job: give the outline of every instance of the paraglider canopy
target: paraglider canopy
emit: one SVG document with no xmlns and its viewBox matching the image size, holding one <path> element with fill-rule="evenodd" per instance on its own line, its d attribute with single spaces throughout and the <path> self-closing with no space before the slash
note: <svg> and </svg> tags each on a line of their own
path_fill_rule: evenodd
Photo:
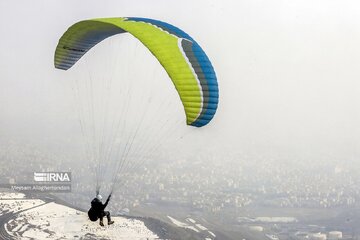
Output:
<svg viewBox="0 0 360 240">
<path fill-rule="evenodd" d="M 217 108 L 219 95 L 216 75 L 209 59 L 203 50 L 193 38 L 179 28 L 164 22 L 156 20 L 144 18 L 136 18 L 132 17 L 124 18 L 104 18 L 87 20 L 76 23 L 69 28 L 60 39 L 55 52 L 55 67 L 59 69 L 67 70 L 73 66 L 83 55 L 99 42 L 113 35 L 127 32 L 131 34 L 143 43 L 159 61 L 168 74 L 178 92 L 186 114 L 187 124 L 196 127 L 201 127 L 209 123 L 214 116 Z"/>
<path fill-rule="evenodd" d="M 213 67 L 205 52 L 193 38 L 179 28 L 164 22 L 145 18 L 103 18 L 80 21 L 69 28 L 60 39 L 55 52 L 54 62 L 56 69 L 67 70 L 71 68 L 82 58 L 75 69 L 65 75 L 70 78 L 75 76 L 73 90 L 78 112 L 81 133 L 84 139 L 85 157 L 94 163 L 97 195 L 106 178 L 111 178 L 111 184 L 107 185 L 109 192 L 113 192 L 115 186 L 120 186 L 126 182 L 125 175 L 141 167 L 146 160 L 165 142 L 169 142 L 169 135 L 176 136 L 176 130 L 181 131 L 184 126 L 184 120 L 175 117 L 179 112 L 182 116 L 180 101 L 175 92 L 179 95 L 185 112 L 187 125 L 198 127 L 202 127 L 208 124 L 213 118 L 217 109 L 219 96 L 217 78 Z M 133 43 L 139 44 L 149 58 L 143 64 L 130 60 L 135 54 L 126 54 L 127 51 L 101 51 L 102 55 L 93 65 L 89 64 L 96 55 L 91 55 L 113 40 L 123 40 L 128 38 Z M 146 68 L 146 64 L 153 60 L 164 75 L 166 80 L 147 73 L 146 76 L 133 76 L 138 72 Z M 77 68 L 84 75 L 85 66 L 88 71 L 88 75 L 84 79 L 75 74 Z M 123 73 L 128 72 L 128 75 L 112 75 L 111 70 Z M 120 41 L 114 41 L 116 46 L 126 48 Z M 108 67 L 106 71 L 100 71 L 102 65 Z M 173 84 L 176 89 L 167 88 Z M 93 47 L 93 51 L 83 57 Z M 133 42 L 133 37 L 139 40 Z M 171 99 L 176 102 L 173 106 Z"/>
</svg>

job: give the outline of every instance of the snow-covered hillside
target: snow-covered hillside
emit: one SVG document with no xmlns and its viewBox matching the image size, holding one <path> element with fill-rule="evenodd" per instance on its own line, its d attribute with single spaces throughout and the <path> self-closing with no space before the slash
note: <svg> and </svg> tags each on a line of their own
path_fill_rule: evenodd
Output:
<svg viewBox="0 0 360 240">
<path fill-rule="evenodd" d="M 99 226 L 99 222 L 90 222 L 86 213 L 52 202 L 47 202 L 37 199 L 26 199 L 23 194 L 11 193 L 7 194 L 1 193 L 0 198 L 0 220 L 6 232 L 2 231 L 2 235 L 6 234 L 12 238 L 17 239 L 73 239 L 122 239 L 126 240 L 159 239 L 157 235 L 148 229 L 142 221 L 120 217 L 114 217 L 115 224 L 104 227 Z"/>
</svg>

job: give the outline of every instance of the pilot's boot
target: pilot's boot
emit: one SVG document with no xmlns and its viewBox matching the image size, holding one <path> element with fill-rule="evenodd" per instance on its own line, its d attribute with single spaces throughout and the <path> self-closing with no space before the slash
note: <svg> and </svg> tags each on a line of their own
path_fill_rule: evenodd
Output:
<svg viewBox="0 0 360 240">
<path fill-rule="evenodd" d="M 100 226 L 104 227 L 104 225 L 103 220 L 100 220 Z"/>
<path fill-rule="evenodd" d="M 114 224 L 113 223 L 115 222 L 111 220 L 110 213 L 107 215 L 108 225 Z"/>
</svg>

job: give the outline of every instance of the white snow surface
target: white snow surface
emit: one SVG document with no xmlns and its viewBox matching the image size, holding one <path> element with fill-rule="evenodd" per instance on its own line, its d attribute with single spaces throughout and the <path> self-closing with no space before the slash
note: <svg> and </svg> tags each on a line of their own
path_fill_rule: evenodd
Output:
<svg viewBox="0 0 360 240">
<path fill-rule="evenodd" d="M 173 224 L 179 227 L 190 229 L 196 232 L 198 232 L 200 231 L 193 226 L 191 226 L 178 220 L 177 220 L 174 218 L 170 216 L 167 216 L 171 221 Z"/>
<path fill-rule="evenodd" d="M 254 221 L 258 222 L 275 223 L 286 223 L 297 222 L 297 219 L 293 217 L 258 217 L 254 219 L 256 220 Z"/>
<path fill-rule="evenodd" d="M 44 203 L 42 200 L 36 199 L 27 199 L 29 200 L 23 199 L 17 199 L 11 200 L 5 199 L 7 200 L 1 199 L 0 200 L 0 214 L 2 214 L 8 212 L 13 212 L 13 213 L 28 209 L 34 207 L 38 206 Z"/>
<path fill-rule="evenodd" d="M 192 223 L 196 223 L 196 221 L 195 220 L 191 218 L 187 218 L 186 220 Z"/>
<path fill-rule="evenodd" d="M 86 236 L 90 236 L 94 239 L 108 239 L 131 240 L 150 240 L 159 239 L 157 235 L 148 229 L 142 221 L 123 217 L 115 217 L 111 218 L 116 222 L 112 225 L 103 227 L 99 226 L 99 221 L 95 222 L 91 222 L 88 218 L 87 213 L 81 212 L 69 207 L 58 204 L 53 202 L 45 204 L 42 200 L 36 199 L 24 199 L 4 200 L 0 199 L 0 212 L 19 212 L 15 219 L 10 219 L 6 225 L 6 231 L 16 239 L 22 239 L 26 240 L 35 239 L 40 240 L 44 239 L 48 240 L 63 239 L 80 239 Z M 107 221 L 105 218 L 104 222 L 106 225 Z M 9 196 L 3 197 L 7 199 Z"/>
<path fill-rule="evenodd" d="M 202 231 L 204 231 L 208 230 L 206 227 L 200 224 L 196 224 L 196 227 Z"/>
<path fill-rule="evenodd" d="M 25 194 L 21 193 L 13 192 L 0 192 L 0 200 L 3 199 L 20 199 L 25 197 Z"/>
<path fill-rule="evenodd" d="M 208 228 L 199 223 L 197 223 L 195 219 L 189 218 L 186 219 L 186 222 L 182 222 L 170 216 L 167 216 L 173 224 L 179 227 L 190 229 L 196 232 L 202 232 L 207 231 L 210 236 L 205 239 L 206 240 L 211 240 L 213 236 L 215 239 L 216 235 L 213 232 L 209 231 Z"/>
</svg>

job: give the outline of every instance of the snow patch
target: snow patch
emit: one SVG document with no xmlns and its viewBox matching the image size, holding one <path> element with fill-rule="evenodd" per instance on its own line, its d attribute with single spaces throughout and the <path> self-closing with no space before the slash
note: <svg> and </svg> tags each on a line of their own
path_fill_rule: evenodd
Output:
<svg viewBox="0 0 360 240">
<path fill-rule="evenodd" d="M 206 227 L 200 224 L 196 224 L 196 227 L 202 231 L 204 231 L 208 230 Z"/>
<path fill-rule="evenodd" d="M 18 199 L 25 198 L 25 194 L 21 193 L 13 192 L 0 192 L 0 200 L 3 199 Z"/>
<path fill-rule="evenodd" d="M 16 217 L 5 224 L 5 228 L 9 235 L 26 240 L 35 239 L 39 240 L 44 239 L 50 240 L 61 239 L 78 239 L 90 236 L 95 239 L 100 239 L 139 240 L 146 239 L 150 240 L 159 239 L 157 235 L 148 229 L 142 221 L 133 219 L 129 219 L 121 217 L 112 217 L 115 222 L 112 226 L 101 227 L 98 222 L 91 222 L 88 218 L 87 213 L 81 212 L 66 206 L 61 205 L 53 202 L 45 204 L 42 200 L 36 199 L 32 199 L 26 200 L 20 199 L 18 200 L 0 200 L 0 211 L 12 212 L 14 213 L 21 211 Z M 108 223 L 105 219 L 104 224 Z"/>
<path fill-rule="evenodd" d="M 44 203 L 44 201 L 37 199 L 27 199 L 29 200 L 24 199 L 20 199 L 8 200 L 0 199 L 0 213 L 10 212 L 15 213 L 24 210 L 34 207 L 38 206 Z"/>
<path fill-rule="evenodd" d="M 214 237 L 216 237 L 216 236 L 213 232 L 209 231 L 208 230 L 209 234 L 210 234 Z"/>
<path fill-rule="evenodd" d="M 180 221 L 176 220 L 177 219 L 170 217 L 172 216 L 167 216 L 171 221 L 174 224 L 179 227 L 190 229 L 196 232 L 199 232 L 199 230 L 194 227 Z"/>
</svg>

